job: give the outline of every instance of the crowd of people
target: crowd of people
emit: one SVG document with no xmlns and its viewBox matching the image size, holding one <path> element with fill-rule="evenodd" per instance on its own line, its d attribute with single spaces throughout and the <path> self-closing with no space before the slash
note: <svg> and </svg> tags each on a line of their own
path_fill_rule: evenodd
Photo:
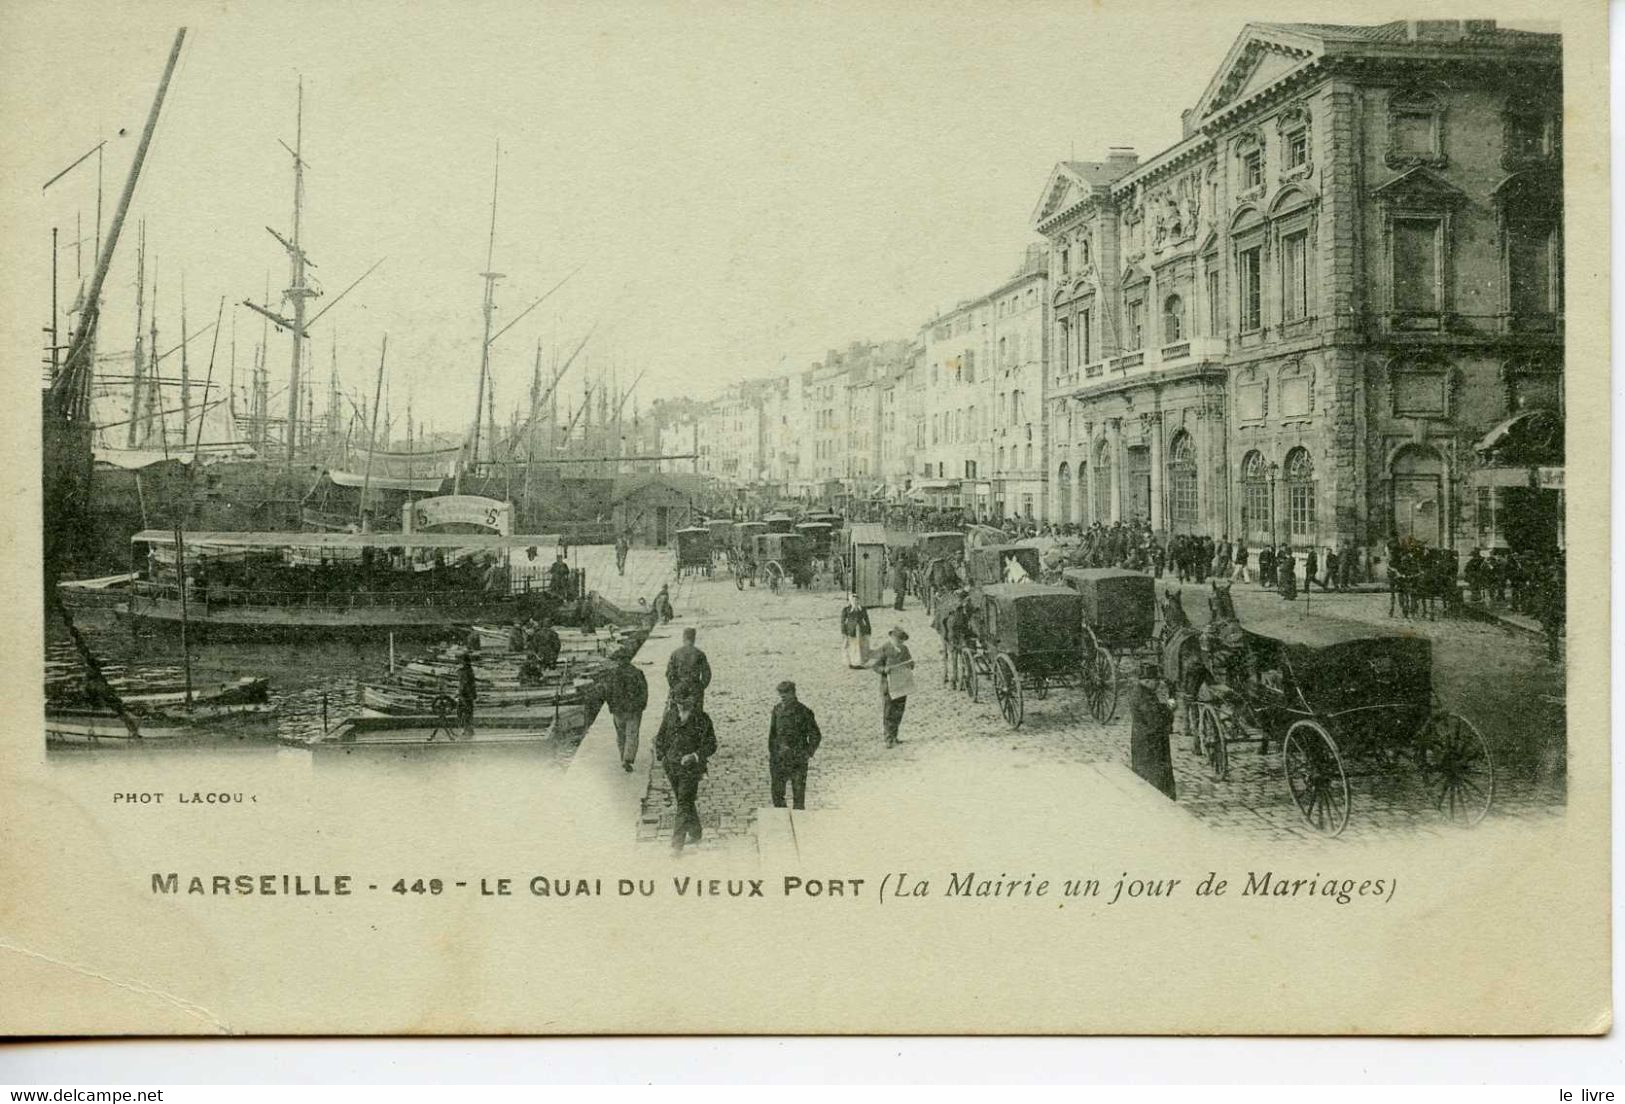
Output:
<svg viewBox="0 0 1625 1104">
<path fill-rule="evenodd" d="M 1367 562 L 1352 544 L 1294 549 L 1290 545 L 1251 547 L 1243 540 L 1186 534 L 1163 537 L 1138 520 L 1086 526 L 1036 526 L 1012 521 L 1002 530 L 1012 542 L 1030 536 L 1053 537 L 1042 560 L 1046 579 L 1071 566 L 1127 568 L 1167 579 L 1163 615 L 1191 632 L 1208 671 L 1230 672 L 1240 654 L 1240 628 L 1229 588 L 1236 583 L 1255 584 L 1295 600 L 1300 586 L 1347 592 L 1371 581 L 1381 561 Z M 1459 580 L 1466 582 L 1466 602 L 1506 605 L 1547 623 L 1554 657 L 1562 623 L 1562 556 L 1474 551 L 1459 569 L 1456 552 L 1396 540 L 1382 551 L 1397 616 L 1430 611 L 1433 600 L 1448 612 L 1464 602 Z M 678 813 L 671 844 L 675 854 L 702 837 L 697 803 L 700 784 L 716 751 L 716 732 L 703 703 L 712 671 L 691 627 L 666 667 L 670 702 L 655 739 L 655 756 L 667 777 Z M 885 747 L 897 746 L 915 676 L 906 629 L 893 625 L 880 645 L 871 649 L 870 613 L 853 593 L 838 614 L 845 666 L 878 675 L 881 737 Z M 766 748 L 769 797 L 775 806 L 805 806 L 809 766 L 823 738 L 814 712 L 798 698 L 795 683 L 784 680 L 768 720 Z M 1169 740 L 1176 721 L 1163 671 L 1149 663 L 1129 687 L 1132 768 L 1172 799 L 1175 793 Z M 933 625 L 941 640 L 950 679 L 973 629 L 971 589 L 957 570 L 949 577 L 931 580 Z M 637 749 L 637 721 L 647 700 L 646 685 L 608 695 L 623 763 L 629 771 Z M 1209 620 L 1200 630 L 1188 626 L 1175 582 L 1209 583 Z M 894 608 L 901 610 L 912 579 L 907 555 L 891 554 L 886 575 Z M 964 519 L 955 512 L 920 512 L 911 518 L 915 530 L 943 533 L 962 526 Z M 657 604 L 657 619 L 670 620 L 670 599 L 663 589 Z"/>
</svg>

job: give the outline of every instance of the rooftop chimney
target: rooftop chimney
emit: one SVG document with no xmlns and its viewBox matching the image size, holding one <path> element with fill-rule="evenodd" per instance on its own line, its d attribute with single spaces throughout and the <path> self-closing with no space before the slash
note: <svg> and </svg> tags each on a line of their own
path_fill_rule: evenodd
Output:
<svg viewBox="0 0 1625 1104">
<path fill-rule="evenodd" d="M 1459 20 L 1407 20 L 1407 38 L 1413 41 L 1457 41 L 1465 35 L 1464 23 Z"/>
<path fill-rule="evenodd" d="M 1112 172 L 1113 177 L 1120 176 L 1135 168 L 1138 163 L 1138 155 L 1132 147 L 1110 147 L 1108 151 L 1107 165 Z"/>
</svg>

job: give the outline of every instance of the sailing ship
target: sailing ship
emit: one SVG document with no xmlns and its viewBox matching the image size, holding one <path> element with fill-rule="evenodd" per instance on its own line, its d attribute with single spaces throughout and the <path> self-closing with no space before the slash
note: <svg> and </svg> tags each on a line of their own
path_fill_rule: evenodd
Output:
<svg viewBox="0 0 1625 1104">
<path fill-rule="evenodd" d="M 80 552 L 87 529 L 93 483 L 91 396 L 101 295 L 186 33 L 181 27 L 175 37 L 105 241 L 81 305 L 78 322 L 65 358 L 58 364 L 53 346 L 51 379 L 42 394 L 43 587 L 48 614 L 54 614 L 67 630 L 75 653 L 83 665 L 87 703 L 112 714 L 131 737 L 139 733 L 139 721 L 107 678 L 100 662 L 59 597 L 57 582 Z"/>
</svg>

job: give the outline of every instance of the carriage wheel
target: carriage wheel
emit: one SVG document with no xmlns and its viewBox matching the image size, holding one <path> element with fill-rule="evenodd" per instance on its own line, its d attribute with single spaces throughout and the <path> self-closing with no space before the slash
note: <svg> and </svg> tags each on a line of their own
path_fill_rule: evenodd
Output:
<svg viewBox="0 0 1625 1104">
<path fill-rule="evenodd" d="M 776 561 L 769 561 L 764 570 L 770 591 L 777 593 L 785 577 L 785 572 L 782 566 Z"/>
<path fill-rule="evenodd" d="M 1282 761 L 1288 787 L 1295 804 L 1306 822 L 1317 831 L 1332 836 L 1339 835 L 1346 826 L 1350 814 L 1351 796 L 1347 778 L 1337 746 L 1328 732 L 1319 722 L 1302 720 L 1293 724 L 1287 732 L 1283 744 Z"/>
<path fill-rule="evenodd" d="M 992 670 L 995 695 L 1002 715 L 1011 728 L 1019 728 L 1024 718 L 1024 698 L 1021 680 L 1013 662 L 1008 655 L 1001 653 L 995 659 Z"/>
<path fill-rule="evenodd" d="M 1041 701 L 1048 698 L 1050 689 L 1049 682 L 1047 677 L 1040 677 L 1035 680 L 1032 686 L 1033 695 L 1036 699 Z"/>
<path fill-rule="evenodd" d="M 1197 706 L 1197 740 L 1198 748 L 1215 780 L 1224 780 L 1228 778 L 1229 769 L 1228 756 L 1223 720 L 1218 709 L 1210 704 L 1203 703 Z"/>
<path fill-rule="evenodd" d="M 979 681 L 974 654 L 970 648 L 966 647 L 960 650 L 961 685 L 966 692 L 969 698 L 973 703 L 979 701 Z"/>
<path fill-rule="evenodd" d="M 1099 723 L 1109 723 L 1115 715 L 1119 695 L 1116 664 L 1109 652 L 1097 645 L 1085 658 L 1084 681 L 1087 705 L 1091 716 Z"/>
<path fill-rule="evenodd" d="M 1196 689 L 1188 695 L 1181 693 L 1186 723 L 1185 732 L 1191 737 L 1193 753 L 1200 756 L 1203 752 L 1200 731 L 1202 704 L 1211 698 L 1203 696 L 1209 694 L 1209 684 L 1204 680 L 1197 684 Z"/>
<path fill-rule="evenodd" d="M 1438 811 L 1452 823 L 1464 826 L 1476 825 L 1484 818 L 1494 798 L 1494 767 L 1491 752 L 1482 735 L 1471 722 L 1455 713 L 1439 713 L 1429 718 L 1417 740 L 1417 757 L 1423 783 Z"/>
</svg>

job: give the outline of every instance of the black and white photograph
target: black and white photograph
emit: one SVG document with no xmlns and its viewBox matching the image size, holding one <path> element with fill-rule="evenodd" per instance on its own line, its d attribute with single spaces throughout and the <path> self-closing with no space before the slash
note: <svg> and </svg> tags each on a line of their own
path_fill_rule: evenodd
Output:
<svg viewBox="0 0 1625 1104">
<path fill-rule="evenodd" d="M 7 583 L 18 607 L 0 837 L 11 876 L 85 896 L 54 944 L 126 985 L 105 1008 L 84 976 L 45 1003 L 0 1016 L 12 1033 L 799 1031 L 1579 1032 L 1608 1029 L 1607 979 L 1550 945 L 1511 980 L 1513 929 L 1559 944 L 1546 876 L 1573 888 L 1572 943 L 1607 957 L 1607 578 L 1570 583 L 1580 561 L 1607 561 L 1605 466 L 1565 479 L 1569 448 L 1608 449 L 1606 371 L 1577 391 L 1569 345 L 1606 358 L 1606 232 L 1606 160 L 1573 137 L 1575 107 L 1605 109 L 1591 13 L 1346 6 L 709 5 L 658 3 L 298 4 L 10 5 L 4 19 L 6 339 L 14 375 L 11 531 L 30 557 Z M 1119 1010 L 928 976 L 797 950 L 764 985 L 863 976 L 796 1009 L 752 997 L 688 1019 L 643 992 L 704 977 L 702 992 L 737 993 L 771 949 L 727 946 L 771 912 L 789 933 L 897 930 L 970 949 L 973 974 L 1023 965 L 1120 994 Z M 1342 945 L 1350 1005 L 1299 993 L 1204 1014 L 1233 973 L 1258 994 L 1306 964 Z M 546 946 L 642 975 L 582 999 L 525 992 Z M 308 921 L 314 990 L 247 984 Z M 383 923 L 407 978 L 362 977 L 353 959 Z M 1157 990 L 1188 954 L 1205 970 L 1188 1004 Z M 12 916 L 0 936 L 52 946 L 49 924 Z M 1147 941 L 1107 966 L 1087 931 Z M 707 927 L 690 962 L 645 943 Z M 54 983 L 45 958 L 0 968 L 17 985 Z M 94 928 L 119 914 L 145 948 L 108 946 Z M 1572 679 L 1591 693 L 1588 736 L 1570 724 Z M 1578 278 L 1594 282 L 1582 330 L 1565 308 Z M 1497 1002 L 1494 978 L 1550 1001 Z M 463 1004 L 459 978 L 493 980 Z M 176 971 L 195 936 L 202 969 Z"/>
</svg>

